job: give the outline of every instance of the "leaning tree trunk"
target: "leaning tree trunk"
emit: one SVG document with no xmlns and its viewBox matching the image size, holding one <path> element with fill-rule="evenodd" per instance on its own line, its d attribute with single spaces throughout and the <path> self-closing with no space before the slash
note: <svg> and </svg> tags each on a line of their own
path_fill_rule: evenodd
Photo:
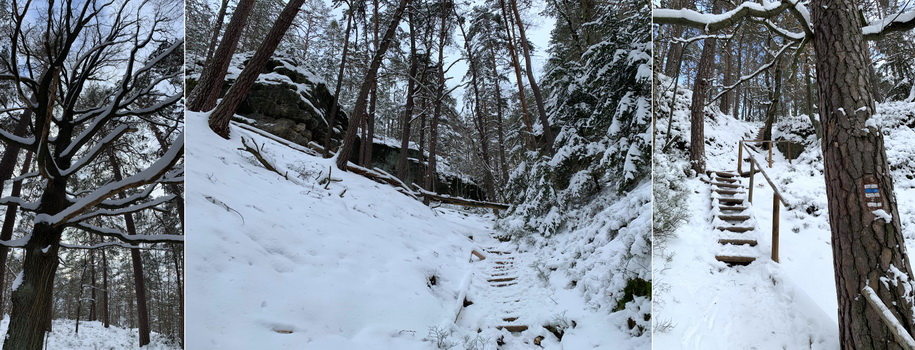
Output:
<svg viewBox="0 0 915 350">
<path fill-rule="evenodd" d="M 508 49 L 511 62 L 515 72 L 516 80 L 518 86 L 519 100 L 521 111 L 522 120 L 525 127 L 526 137 L 524 138 L 529 149 L 534 146 L 530 139 L 533 133 L 532 123 L 525 96 L 523 82 L 519 60 L 514 45 L 514 31 L 510 25 L 509 18 L 504 0 L 500 0 L 500 6 L 504 25 L 506 32 L 506 46 Z"/>
<path fill-rule="evenodd" d="M 518 27 L 522 50 L 525 60 L 526 73 L 532 91 L 534 96 L 540 122 L 543 129 L 545 140 L 544 148 L 551 156 L 554 152 L 553 146 L 554 138 L 545 108 L 544 102 L 541 91 L 534 76 L 532 67 L 530 50 L 526 36 L 524 26 L 517 5 L 517 0 L 509 0 Z"/>
<path fill-rule="evenodd" d="M 870 307 L 862 293 L 863 287 L 870 286 L 909 334 L 914 330 L 911 296 L 908 283 L 897 283 L 899 276 L 914 276 L 907 258 L 893 186 L 886 155 L 883 135 L 877 127 L 869 126 L 875 111 L 875 102 L 870 86 L 868 69 L 871 64 L 857 17 L 858 2 L 848 0 L 814 0 L 811 7 L 815 35 L 813 41 L 816 52 L 818 90 L 822 122 L 824 166 L 829 218 L 832 234 L 833 258 L 838 299 L 839 329 L 842 349 L 908 349 L 895 339 L 890 330 L 881 320 L 880 311 Z"/>
<path fill-rule="evenodd" d="M 436 178 L 436 158 L 438 130 L 437 129 L 443 103 L 445 82 L 444 78 L 444 59 L 443 52 L 445 45 L 446 13 L 445 6 L 442 6 L 441 13 L 441 24 L 439 36 L 438 53 L 438 79 L 432 118 L 430 126 L 430 139 L 428 169 L 426 175 L 425 188 L 431 192 L 435 192 Z M 424 205 L 430 205 L 430 199 L 428 196 L 424 196 Z"/>
<path fill-rule="evenodd" d="M 267 62 L 274 52 L 303 4 L 305 0 L 291 0 L 286 5 L 271 29 L 253 57 L 249 60 L 245 67 L 222 101 L 213 112 L 209 119 L 209 126 L 214 132 L 227 140 L 229 136 L 229 123 L 232 117 L 262 71 Z"/>
<path fill-rule="evenodd" d="M 705 141 L 704 131 L 705 113 L 704 109 L 706 100 L 711 86 L 711 82 L 716 46 L 716 39 L 713 38 L 709 39 L 705 39 L 694 86 L 690 110 L 691 116 L 690 161 L 693 169 L 700 174 L 705 171 L 705 153 L 704 149 Z"/>
<path fill-rule="evenodd" d="M 342 85 L 348 52 L 349 46 L 349 42 L 352 20 L 352 9 L 349 9 L 347 13 L 347 23 L 344 40 L 344 44 L 342 52 L 342 56 L 334 92 L 333 101 L 329 115 L 324 119 L 327 121 L 328 129 L 324 139 L 323 158 L 330 158 L 330 144 L 336 119 L 336 116 L 339 110 L 339 96 L 341 92 Z"/>
<path fill-rule="evenodd" d="M 349 159 L 352 155 L 353 147 L 356 137 L 356 132 L 365 117 L 365 110 L 370 89 L 374 84 L 377 77 L 377 72 L 383 58 L 393 39 L 404 11 L 410 0 L 401 0 L 398 6 L 394 11 L 392 19 L 370 64 L 365 79 L 362 84 L 353 109 L 352 117 L 346 131 L 344 142 L 337 156 L 336 164 L 339 169 L 346 171 L 346 165 Z"/>
<path fill-rule="evenodd" d="M 139 334 L 139 346 L 141 347 L 150 343 L 150 331 L 146 292 L 144 274 L 139 248 L 131 248 L 130 251 L 134 277 L 134 284 L 137 306 L 137 311 Z M 121 181 L 122 177 L 120 165 L 112 150 L 109 147 L 108 154 L 109 161 L 114 177 L 114 181 Z M 131 213 L 125 213 L 124 215 L 126 230 L 128 235 L 136 235 L 137 233 L 133 217 Z M 126 197 L 124 193 L 119 193 L 117 198 L 122 199 Z"/>
<path fill-rule="evenodd" d="M 211 38 L 206 54 L 206 60 L 209 61 L 212 57 L 214 49 L 215 50 L 219 35 L 221 31 L 222 27 L 228 4 L 228 0 L 223 0 L 216 21 L 215 20 L 216 25 L 213 30 Z"/>
<path fill-rule="evenodd" d="M 186 109 L 193 111 L 208 111 L 213 109 L 220 94 L 231 59 L 238 45 L 238 41 L 254 2 L 254 0 L 240 0 L 232 16 L 213 58 L 208 61 L 201 74 L 196 86 L 188 95 Z"/>
<path fill-rule="evenodd" d="M 410 122 L 412 118 L 414 105 L 415 83 L 418 67 L 418 62 L 416 48 L 416 41 L 415 24 L 412 9 L 408 14 L 408 21 L 410 33 L 410 63 L 406 101 L 402 124 L 402 134 L 400 152 L 397 169 L 397 175 L 400 180 L 407 182 L 408 156 L 410 133 Z"/>
</svg>

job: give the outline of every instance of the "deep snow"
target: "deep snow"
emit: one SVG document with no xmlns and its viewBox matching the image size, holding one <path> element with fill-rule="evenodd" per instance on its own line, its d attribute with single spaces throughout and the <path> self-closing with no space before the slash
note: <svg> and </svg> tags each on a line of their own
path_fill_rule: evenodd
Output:
<svg viewBox="0 0 915 350">
<path fill-rule="evenodd" d="M 52 332 L 48 334 L 45 343 L 47 349 L 88 350 L 140 349 L 149 350 L 177 350 L 183 348 L 173 340 L 166 338 L 152 331 L 150 338 L 151 343 L 143 347 L 139 347 L 138 329 L 128 329 L 112 326 L 106 329 L 100 321 L 80 321 L 78 334 L 74 333 L 76 320 L 60 319 L 54 319 L 52 326 Z M 0 321 L 0 334 L 5 335 L 9 324 L 9 319 L 8 315 Z M 0 345 L 3 344 L 4 337 L 0 336 Z"/>
<path fill-rule="evenodd" d="M 424 349 L 447 348 L 496 349 L 499 337 L 506 343 L 501 349 L 540 349 L 533 342 L 536 336 L 545 336 L 542 345 L 548 349 L 626 349 L 647 347 L 649 337 L 633 338 L 624 328 L 627 313 L 612 313 L 583 293 L 591 282 L 582 280 L 574 289 L 565 273 L 541 274 L 553 264 L 540 250 L 496 241 L 492 214 L 447 207 L 429 208 L 386 185 L 336 169 L 332 160 L 309 155 L 307 150 L 285 146 L 252 132 L 232 126 L 230 140 L 221 139 L 206 127 L 206 114 L 189 112 L 186 117 L 188 138 L 193 140 L 187 150 L 187 223 L 195 238 L 187 241 L 187 348 L 251 349 Z M 515 291 L 526 301 L 512 310 L 532 328 L 516 334 L 493 329 L 491 301 L 499 298 L 478 288 L 470 276 L 486 269 L 484 262 L 471 262 L 471 251 L 496 246 L 516 252 L 516 266 L 522 288 Z M 241 137 L 262 147 L 263 153 L 288 179 L 267 170 L 245 151 L 239 151 Z M 625 255 L 598 249 L 582 268 L 599 270 L 602 258 L 622 259 Z M 576 325 L 567 329 L 561 342 L 541 326 L 564 323 Z M 455 325 L 456 311 L 464 295 L 478 304 L 467 307 Z M 643 297 L 633 307 L 645 314 L 650 303 Z M 578 271 L 585 277 L 609 271 Z M 615 209 L 645 205 L 642 200 Z M 615 223 L 614 230 L 626 231 L 624 223 Z M 567 248 L 572 242 L 559 244 Z"/>
</svg>

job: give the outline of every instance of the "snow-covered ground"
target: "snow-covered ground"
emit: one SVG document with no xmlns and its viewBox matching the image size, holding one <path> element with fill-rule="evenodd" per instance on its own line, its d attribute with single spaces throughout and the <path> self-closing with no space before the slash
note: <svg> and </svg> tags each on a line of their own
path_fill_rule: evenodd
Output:
<svg viewBox="0 0 915 350">
<path fill-rule="evenodd" d="M 187 113 L 187 137 L 192 140 L 187 149 L 187 213 L 189 230 L 196 238 L 187 241 L 187 345 L 189 349 L 434 349 L 439 348 L 496 349 L 500 340 L 506 344 L 499 349 L 533 349 L 536 336 L 543 336 L 542 346 L 548 349 L 627 349 L 648 346 L 647 335 L 634 342 L 619 325 L 626 323 L 625 316 L 594 307 L 599 301 L 587 301 L 581 290 L 590 281 L 581 281 L 575 289 L 567 276 L 539 272 L 550 267 L 537 250 L 519 248 L 515 243 L 497 242 L 491 214 L 441 207 L 432 209 L 390 187 L 357 175 L 336 170 L 332 159 L 323 159 L 280 144 L 258 134 L 232 126 L 230 140 L 221 139 L 207 128 L 205 114 Z M 501 297 L 483 291 L 479 278 L 486 265 L 471 258 L 471 251 L 495 246 L 517 252 L 515 263 L 521 288 L 514 291 L 526 301 L 514 310 L 531 329 L 515 334 L 494 329 L 492 306 Z M 258 145 L 264 156 L 289 178 L 264 169 L 250 154 L 239 150 L 243 138 Z M 569 322 L 561 341 L 542 326 L 559 325 Z M 464 296 L 478 304 L 468 306 L 455 323 Z M 588 266 L 599 267 L 597 254 Z M 581 271 L 586 277 L 596 273 Z"/>
<path fill-rule="evenodd" d="M 74 333 L 76 320 L 56 319 L 52 325 L 52 332 L 48 334 L 45 343 L 47 349 L 88 350 L 142 349 L 147 350 L 177 350 L 183 348 L 173 340 L 166 338 L 157 333 L 151 333 L 151 342 L 146 346 L 139 348 L 138 330 L 121 328 L 114 326 L 105 329 L 103 323 L 96 321 L 79 321 L 79 333 Z M 6 334 L 9 323 L 8 315 L 0 321 L 0 334 Z M 3 337 L 0 337 L 0 346 L 3 342 Z"/>
<path fill-rule="evenodd" d="M 837 306 L 831 244 L 820 146 L 813 137 L 806 141 L 812 144 L 795 160 L 789 163 L 781 153 L 775 151 L 773 167 L 765 169 L 784 196 L 789 206 L 780 208 L 779 263 L 771 260 L 773 192 L 761 174 L 756 175 L 752 208 L 759 245 L 753 248 L 761 258 L 746 267 L 728 267 L 714 258 L 719 246 L 713 233 L 709 186 L 694 176 L 685 180 L 687 214 L 689 218 L 654 256 L 655 284 L 661 286 L 654 291 L 654 347 L 664 349 L 764 349 L 787 348 L 838 349 Z M 910 119 L 914 104 L 889 104 L 878 105 L 879 122 L 897 126 L 885 129 L 886 143 L 909 252 L 915 251 L 915 184 L 910 175 L 915 149 L 915 134 L 910 127 L 898 127 L 905 118 Z M 737 140 L 754 138 L 762 124 L 739 121 L 717 112 L 706 123 L 708 170 L 736 171 Z M 679 97 L 674 114 L 674 134 L 679 134 L 688 142 L 688 112 L 689 90 Z M 677 170 L 686 167 L 686 161 L 667 156 L 661 160 Z M 809 124 L 804 117 L 786 118 L 785 123 Z M 666 130 L 666 117 L 659 119 L 659 130 Z M 757 154 L 757 159 L 762 163 L 765 155 Z"/>
</svg>

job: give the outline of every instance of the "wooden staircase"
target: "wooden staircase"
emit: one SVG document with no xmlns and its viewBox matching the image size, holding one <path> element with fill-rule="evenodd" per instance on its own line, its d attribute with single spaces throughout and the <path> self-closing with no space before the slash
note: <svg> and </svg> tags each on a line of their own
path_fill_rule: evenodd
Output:
<svg viewBox="0 0 915 350">
<path fill-rule="evenodd" d="M 486 281 L 492 296 L 498 297 L 500 303 L 505 307 L 499 310 L 499 315 L 495 315 L 498 322 L 495 326 L 496 329 L 504 329 L 510 332 L 521 332 L 527 330 L 529 326 L 518 322 L 519 317 L 513 313 L 516 304 L 521 302 L 520 297 L 515 297 L 524 293 L 515 293 L 514 289 L 519 289 L 517 278 L 518 278 L 518 272 L 515 266 L 515 259 L 513 253 L 509 251 L 501 250 L 497 248 L 486 248 L 485 251 L 489 254 L 491 262 L 489 267 L 486 271 Z"/>
<path fill-rule="evenodd" d="M 758 245 L 755 220 L 749 210 L 750 204 L 747 200 L 747 193 L 741 178 L 735 173 L 716 171 L 707 171 L 713 217 L 712 224 L 718 236 L 718 243 L 722 246 L 715 258 L 729 265 L 747 265 L 755 261 L 760 252 L 754 248 Z"/>
</svg>

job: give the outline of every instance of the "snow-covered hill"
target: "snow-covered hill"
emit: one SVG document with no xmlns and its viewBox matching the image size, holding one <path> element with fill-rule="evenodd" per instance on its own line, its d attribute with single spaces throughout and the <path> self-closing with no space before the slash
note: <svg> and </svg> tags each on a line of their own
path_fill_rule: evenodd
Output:
<svg viewBox="0 0 915 350">
<path fill-rule="evenodd" d="M 599 273 L 601 257 L 612 256 L 599 248 L 578 271 L 584 278 L 576 289 L 569 276 L 540 272 L 555 266 L 536 251 L 521 251 L 515 243 L 496 241 L 492 214 L 442 207 L 432 209 L 388 186 L 336 169 L 332 160 L 309 155 L 307 150 L 286 146 L 253 132 L 233 126 L 230 140 L 223 140 L 209 130 L 203 113 L 187 113 L 188 146 L 187 192 L 189 233 L 196 238 L 187 241 L 187 348 L 254 349 L 425 349 L 448 348 L 491 349 L 518 349 L 541 348 L 534 344 L 536 337 L 546 349 L 575 348 L 635 348 L 648 342 L 647 335 L 632 342 L 626 327 L 626 316 L 647 310 L 610 315 L 609 310 L 596 308 L 604 299 L 588 301 L 582 292 Z M 471 274 L 481 272 L 484 265 L 471 261 L 471 251 L 495 246 L 518 251 L 514 261 L 523 285 L 516 298 L 526 300 L 517 312 L 531 329 L 516 334 L 492 328 L 493 297 L 471 283 Z M 243 137 L 249 146 L 256 146 L 288 179 L 264 168 L 248 153 L 240 150 Z M 456 324 L 455 319 L 465 296 L 477 304 L 468 306 Z M 561 341 L 544 326 L 566 326 Z M 645 205 L 643 200 L 620 204 L 620 208 Z M 606 229 L 626 230 L 621 224 Z M 599 289 L 587 292 L 599 296 Z M 633 307 L 649 304 L 644 300 Z"/>
<path fill-rule="evenodd" d="M 760 174 L 756 176 L 752 213 L 757 226 L 759 259 L 747 267 L 728 267 L 714 258 L 718 244 L 710 232 L 712 221 L 708 186 L 696 177 L 682 177 L 688 167 L 685 154 L 675 148 L 689 144 L 689 92 L 681 87 L 674 113 L 672 135 L 679 136 L 682 142 L 674 141 L 673 151 L 655 156 L 656 184 L 683 193 L 687 221 L 655 251 L 654 262 L 656 289 L 654 293 L 655 347 L 689 349 L 744 349 L 797 348 L 838 349 L 837 306 L 821 150 L 815 136 L 800 138 L 788 134 L 800 134 L 799 129 L 810 127 L 807 116 L 784 118 L 776 128 L 775 136 L 803 142 L 807 148 L 791 163 L 780 153 L 775 151 L 773 168 L 765 169 L 784 196 L 788 206 L 781 208 L 779 250 L 779 263 L 769 259 L 772 247 L 772 191 Z M 915 251 L 915 189 L 912 178 L 915 134 L 905 121 L 911 121 L 915 105 L 908 103 L 878 104 L 879 117 L 875 118 L 883 127 L 909 252 Z M 754 139 L 762 124 L 740 121 L 709 108 L 706 126 L 708 169 L 736 171 L 738 139 Z M 669 91 L 661 100 L 658 130 L 667 130 Z M 655 149 L 659 150 L 667 136 L 661 135 Z"/>
</svg>

